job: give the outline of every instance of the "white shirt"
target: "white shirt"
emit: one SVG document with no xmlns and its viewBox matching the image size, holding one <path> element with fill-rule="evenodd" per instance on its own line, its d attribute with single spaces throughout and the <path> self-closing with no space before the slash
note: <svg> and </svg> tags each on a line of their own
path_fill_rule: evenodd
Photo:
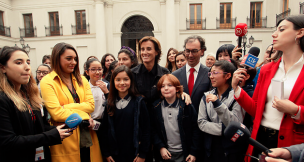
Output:
<svg viewBox="0 0 304 162">
<path fill-rule="evenodd" d="M 194 67 L 192 67 L 196 70 L 193 72 L 194 76 L 194 86 L 195 84 L 195 83 L 199 70 L 201 63 L 199 63 Z M 188 84 L 189 77 L 190 73 L 190 69 L 193 68 L 187 64 L 189 63 L 186 64 L 186 69 L 187 83 Z"/>
<path fill-rule="evenodd" d="M 106 99 L 104 94 L 102 90 L 97 86 L 93 86 L 90 81 L 89 81 L 91 89 L 95 104 L 95 107 L 94 112 L 91 113 L 91 117 L 94 119 L 101 119 L 103 117 L 103 113 L 105 108 L 103 105 L 105 103 Z M 106 85 L 107 87 L 107 82 Z"/>
<path fill-rule="evenodd" d="M 289 68 L 289 69 L 286 74 L 285 72 L 283 58 L 282 56 L 282 58 L 278 68 L 275 75 L 274 75 L 273 79 L 281 80 L 284 81 L 284 99 L 289 99 L 290 95 L 291 92 L 300 73 L 304 64 L 304 58 L 303 60 L 303 55 L 293 66 Z M 270 83 L 267 93 L 265 108 L 263 113 L 263 117 L 261 123 L 263 126 L 274 129 L 279 130 L 282 119 L 284 114 L 276 109 L 272 107 L 272 95 L 273 97 L 272 90 L 272 83 Z M 301 109 L 300 109 L 296 116 L 292 117 L 296 120 L 300 120 L 300 113 Z M 235 98 L 239 98 L 241 90 L 240 87 L 236 93 L 235 91 Z"/>
</svg>

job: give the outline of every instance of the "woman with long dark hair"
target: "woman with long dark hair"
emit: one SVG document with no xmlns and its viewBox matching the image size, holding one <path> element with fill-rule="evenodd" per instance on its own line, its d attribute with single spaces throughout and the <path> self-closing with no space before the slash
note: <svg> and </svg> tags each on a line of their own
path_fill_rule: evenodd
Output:
<svg viewBox="0 0 304 162">
<path fill-rule="evenodd" d="M 66 133 L 67 129 L 62 129 L 64 125 L 53 127 L 44 122 L 41 115 L 42 101 L 34 78 L 31 73 L 30 60 L 26 51 L 17 47 L 12 47 L 4 46 L 0 52 L 0 131 L 0 161 L 3 162 L 15 161 L 32 162 L 38 159 L 39 156 L 35 156 L 36 151 L 41 151 L 43 156 L 42 160 L 49 162 L 51 161 L 49 146 L 51 145 L 60 144 L 62 140 L 70 135 L 70 133 Z"/>
<path fill-rule="evenodd" d="M 175 59 L 177 54 L 178 54 L 178 51 L 176 49 L 172 48 L 171 47 L 168 51 L 167 55 L 167 59 L 166 63 L 165 68 L 167 68 L 170 72 L 171 73 L 178 69 L 176 65 Z"/>
<path fill-rule="evenodd" d="M 46 107 L 51 117 L 51 124 L 58 125 L 65 121 L 71 114 L 76 113 L 82 117 L 83 121 L 68 139 L 62 142 L 62 145 L 59 145 L 50 147 L 52 156 L 52 161 L 55 162 L 98 162 L 102 161 L 100 150 L 96 133 L 92 129 L 88 128 L 93 126 L 93 121 L 90 114 L 94 111 L 94 101 L 89 83 L 85 77 L 80 75 L 79 66 L 79 58 L 76 50 L 72 45 L 65 43 L 58 43 L 53 48 L 51 60 L 51 64 L 53 71 L 42 79 L 40 84 L 41 86 L 41 93 Z"/>
<path fill-rule="evenodd" d="M 304 135 L 304 116 L 304 95 L 303 91 L 304 87 L 303 81 L 304 77 L 304 72 L 303 68 L 304 62 L 303 56 L 304 48 L 304 15 L 299 15 L 297 16 L 290 16 L 278 22 L 276 31 L 272 34 L 273 40 L 273 48 L 278 51 L 283 53 L 282 57 L 276 62 L 271 62 L 263 66 L 261 69 L 256 88 L 252 98 L 247 95 L 238 85 L 239 81 L 244 81 L 244 74 L 248 72 L 244 69 L 238 69 L 234 74 L 232 86 L 235 91 L 235 97 L 238 103 L 254 118 L 254 122 L 251 137 L 259 142 L 268 148 L 285 147 L 296 144 L 304 143 L 303 133 Z M 249 146 L 247 153 L 256 156 L 261 152 Z M 278 96 L 272 92 L 283 91 L 283 96 Z M 284 85 L 281 89 L 277 85 Z"/>
<path fill-rule="evenodd" d="M 104 55 L 101 60 L 102 67 L 104 71 L 103 76 L 101 77 L 105 78 L 105 77 L 109 72 L 109 68 L 110 64 L 114 61 L 116 61 L 115 57 L 113 57 L 115 56 L 109 53 L 108 53 Z"/>
</svg>

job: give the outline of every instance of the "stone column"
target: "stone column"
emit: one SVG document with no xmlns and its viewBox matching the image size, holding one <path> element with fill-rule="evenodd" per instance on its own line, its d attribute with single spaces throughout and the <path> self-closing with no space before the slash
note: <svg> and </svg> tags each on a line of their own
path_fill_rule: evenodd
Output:
<svg viewBox="0 0 304 162">
<path fill-rule="evenodd" d="M 96 27 L 95 25 L 96 35 L 96 53 L 95 55 L 101 58 L 101 56 L 105 54 L 107 51 L 106 46 L 107 48 L 106 41 L 106 37 L 105 20 L 104 4 L 104 0 L 95 0 L 95 21 Z"/>
<path fill-rule="evenodd" d="M 107 47 L 108 53 L 112 53 L 113 55 L 114 51 L 114 46 L 113 48 L 114 41 L 113 36 L 114 38 L 113 31 L 114 31 L 113 28 L 113 1 L 111 0 L 107 0 L 106 3 L 106 26 L 107 42 Z M 117 42 L 117 43 L 121 43 L 119 42 L 121 41 Z"/>
<path fill-rule="evenodd" d="M 172 47 L 173 48 L 177 48 L 176 45 L 176 32 L 175 15 L 175 0 L 166 0 L 166 47 L 168 48 L 164 49 L 163 48 L 163 53 L 167 53 L 167 50 Z"/>
</svg>

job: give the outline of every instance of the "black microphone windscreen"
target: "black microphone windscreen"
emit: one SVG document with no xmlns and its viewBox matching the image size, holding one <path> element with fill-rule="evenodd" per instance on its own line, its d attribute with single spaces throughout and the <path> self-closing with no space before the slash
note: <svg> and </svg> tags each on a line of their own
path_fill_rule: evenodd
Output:
<svg viewBox="0 0 304 162">
<path fill-rule="evenodd" d="M 227 139 L 232 140 L 234 142 L 247 142 L 251 135 L 249 130 L 246 127 L 246 126 L 241 123 L 235 121 L 231 121 L 227 127 L 225 128 L 224 135 Z"/>
<path fill-rule="evenodd" d="M 260 52 L 260 48 L 256 47 L 251 47 L 248 53 L 249 53 L 257 57 L 258 57 Z"/>
</svg>

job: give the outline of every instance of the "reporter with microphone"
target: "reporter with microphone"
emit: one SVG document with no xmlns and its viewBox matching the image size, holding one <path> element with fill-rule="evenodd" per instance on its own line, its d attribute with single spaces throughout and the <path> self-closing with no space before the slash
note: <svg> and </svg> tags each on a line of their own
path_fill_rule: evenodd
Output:
<svg viewBox="0 0 304 162">
<path fill-rule="evenodd" d="M 284 147 L 304 142 L 303 134 L 304 132 L 303 126 L 304 122 L 304 94 L 302 80 L 304 79 L 304 72 L 303 68 L 304 62 L 303 56 L 304 48 L 304 15 L 299 15 L 297 16 L 291 16 L 280 21 L 277 25 L 277 30 L 272 34 L 273 40 L 273 48 L 278 51 L 282 51 L 283 53 L 282 57 L 276 62 L 272 62 L 267 64 L 262 67 L 255 91 L 252 98 L 247 95 L 238 85 L 240 81 L 244 81 L 244 74 L 247 74 L 245 69 L 239 69 L 233 74 L 232 86 L 235 92 L 235 98 L 240 105 L 253 117 L 255 118 L 251 137 L 259 142 L 268 148 Z M 247 153 L 256 156 L 261 152 L 249 146 Z M 282 94 L 282 96 L 278 96 L 278 92 Z"/>
<path fill-rule="evenodd" d="M 80 75 L 79 68 L 79 58 L 77 52 L 74 47 L 66 43 L 57 43 L 52 50 L 51 63 L 53 71 L 44 77 L 41 81 L 41 94 L 47 109 L 51 116 L 51 123 L 54 125 L 59 125 L 65 121 L 72 114 L 76 113 L 83 119 L 79 126 L 74 130 L 72 135 L 67 139 L 63 141 L 61 145 L 51 146 L 50 148 L 53 162 L 98 162 L 102 161 L 101 155 L 96 132 L 89 127 L 93 127 L 93 121 L 90 115 L 94 110 L 94 101 L 89 83 L 85 77 Z"/>
<path fill-rule="evenodd" d="M 42 119 L 42 114 L 41 110 L 42 101 L 34 78 L 31 73 L 30 60 L 25 50 L 17 47 L 12 47 L 4 46 L 0 52 L 0 162 L 7 162 L 15 161 L 30 162 L 38 161 L 50 162 L 51 160 L 49 146 L 52 145 L 60 144 L 63 139 L 70 136 L 70 133 L 66 133 L 67 129 L 63 129 L 63 125 L 52 127 Z"/>
</svg>

